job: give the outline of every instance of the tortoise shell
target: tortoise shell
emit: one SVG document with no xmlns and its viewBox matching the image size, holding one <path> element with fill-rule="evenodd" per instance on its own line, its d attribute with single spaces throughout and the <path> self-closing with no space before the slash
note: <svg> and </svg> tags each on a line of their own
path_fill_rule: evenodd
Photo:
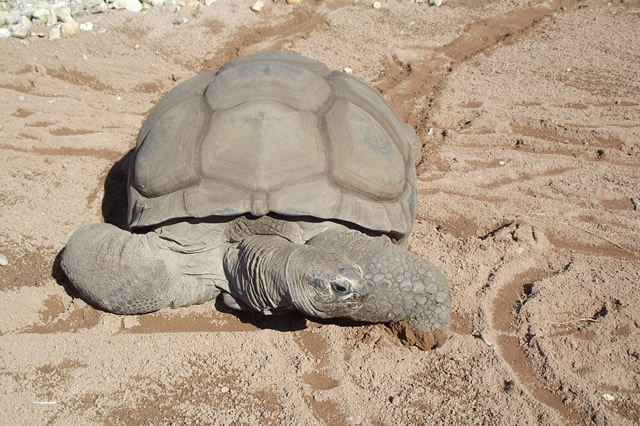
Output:
<svg viewBox="0 0 640 426">
<path fill-rule="evenodd" d="M 274 213 L 290 217 L 310 216 L 315 218 L 341 220 L 400 239 L 406 237 L 412 229 L 416 210 L 416 184 L 415 162 L 421 146 L 413 128 L 401 121 L 379 92 L 363 81 L 343 72 L 332 71 L 318 61 L 291 53 L 270 51 L 239 58 L 228 63 L 218 70 L 205 73 L 177 85 L 154 107 L 140 130 L 129 174 L 129 224 L 131 228 L 159 225 L 167 221 L 185 218 L 231 217 L 248 213 L 258 216 Z"/>
</svg>

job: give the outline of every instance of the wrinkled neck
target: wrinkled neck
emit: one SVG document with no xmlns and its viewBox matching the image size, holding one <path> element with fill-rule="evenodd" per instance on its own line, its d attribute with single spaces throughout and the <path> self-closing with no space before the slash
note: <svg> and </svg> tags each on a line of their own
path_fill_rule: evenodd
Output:
<svg viewBox="0 0 640 426">
<path fill-rule="evenodd" d="M 291 243 L 282 237 L 258 235 L 246 238 L 228 250 L 224 263 L 231 294 L 239 298 L 253 309 L 267 313 L 276 309 L 297 309 L 307 314 L 322 317 L 327 316 L 313 307 L 312 302 L 312 290 L 305 283 L 305 277 L 311 269 L 318 268 L 322 255 L 321 250 L 309 246 Z"/>
<path fill-rule="evenodd" d="M 268 311 L 280 308 L 290 308 L 292 304 L 287 282 L 287 266 L 290 262 L 290 258 L 298 246 L 282 238 L 275 236 L 252 236 L 245 239 L 235 246 L 229 249 L 225 257 L 224 264 L 232 295 L 239 298 L 252 308 L 259 311 Z"/>
</svg>

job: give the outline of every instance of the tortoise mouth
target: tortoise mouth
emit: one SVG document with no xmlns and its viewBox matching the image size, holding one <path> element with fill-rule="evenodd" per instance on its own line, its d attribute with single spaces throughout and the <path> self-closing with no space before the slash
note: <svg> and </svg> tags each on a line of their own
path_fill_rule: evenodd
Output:
<svg viewBox="0 0 640 426">
<path fill-rule="evenodd" d="M 318 310 L 332 317 L 338 317 L 342 316 L 346 317 L 361 309 L 363 306 L 367 296 L 356 292 L 354 292 L 346 296 L 332 297 L 328 301 L 326 295 L 321 294 L 317 294 L 315 298 L 315 305 Z"/>
</svg>

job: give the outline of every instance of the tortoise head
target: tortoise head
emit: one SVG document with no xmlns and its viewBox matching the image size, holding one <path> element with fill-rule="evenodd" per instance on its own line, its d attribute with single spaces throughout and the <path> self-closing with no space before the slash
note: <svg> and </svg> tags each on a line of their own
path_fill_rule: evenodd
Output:
<svg viewBox="0 0 640 426">
<path fill-rule="evenodd" d="M 287 278 L 291 300 L 295 308 L 308 315 L 323 318 L 350 317 L 362 307 L 368 293 L 361 268 L 338 256 L 330 255 L 325 252 L 308 247 L 301 255 L 290 258 L 287 267 Z"/>
</svg>

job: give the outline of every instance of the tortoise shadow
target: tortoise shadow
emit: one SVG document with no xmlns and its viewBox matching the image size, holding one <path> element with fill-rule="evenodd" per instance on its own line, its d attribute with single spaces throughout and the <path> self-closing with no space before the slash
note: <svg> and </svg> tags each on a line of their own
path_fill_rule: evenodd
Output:
<svg viewBox="0 0 640 426">
<path fill-rule="evenodd" d="M 291 332 L 305 329 L 307 326 L 305 317 L 300 313 L 296 311 L 292 311 L 277 315 L 265 315 L 260 312 L 254 311 L 241 311 L 230 308 L 224 304 L 219 296 L 215 301 L 215 308 L 218 312 L 232 315 L 244 324 L 249 324 L 259 329 L 266 329 L 284 332 Z"/>
<path fill-rule="evenodd" d="M 313 317 L 308 317 L 298 311 L 294 310 L 279 314 L 273 315 L 264 315 L 263 313 L 255 311 L 241 311 L 230 308 L 224 304 L 220 297 L 215 300 L 215 309 L 219 312 L 232 315 L 241 322 L 246 324 L 250 324 L 259 329 L 266 329 L 284 332 L 291 332 L 303 330 L 309 327 L 309 322 L 321 325 L 337 325 L 343 327 L 358 327 L 369 324 L 344 318 L 334 318 L 324 319 Z"/>
<path fill-rule="evenodd" d="M 62 248 L 56 255 L 52 266 L 51 277 L 55 280 L 57 284 L 61 286 L 67 294 L 69 296 L 73 299 L 81 298 L 79 293 L 71 283 L 64 272 L 62 268 L 61 263 L 62 258 L 65 248 Z"/>
<path fill-rule="evenodd" d="M 129 165 L 133 158 L 134 149 L 130 149 L 124 156 L 114 163 L 105 177 L 104 188 L 104 197 L 101 204 L 101 210 L 105 223 L 110 223 L 122 229 L 128 229 L 127 211 L 128 209 L 128 193 L 127 193 Z"/>
</svg>

